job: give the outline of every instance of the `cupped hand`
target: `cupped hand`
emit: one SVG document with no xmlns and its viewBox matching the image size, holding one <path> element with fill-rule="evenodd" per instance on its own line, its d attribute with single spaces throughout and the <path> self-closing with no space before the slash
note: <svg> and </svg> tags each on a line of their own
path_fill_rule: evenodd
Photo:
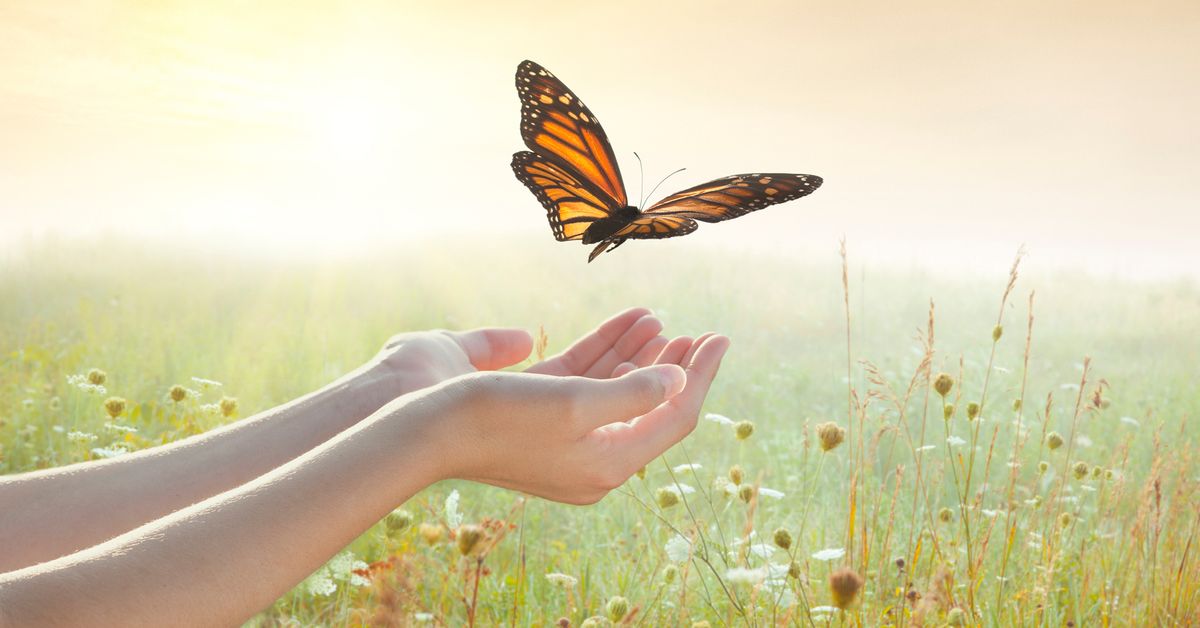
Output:
<svg viewBox="0 0 1200 628">
<path fill-rule="evenodd" d="M 564 363 L 549 360 L 540 367 L 552 371 L 557 367 L 587 374 L 593 369 L 628 372 L 611 378 L 548 375 L 544 372 L 513 373 L 509 372 L 481 373 L 459 377 L 433 390 L 427 398 L 442 455 L 443 476 L 479 481 L 577 505 L 594 503 L 694 429 L 701 406 L 730 342 L 725 336 L 707 334 L 695 340 L 680 337 L 663 346 L 652 366 L 641 368 L 622 367 L 632 356 L 596 351 L 582 352 Z"/>
<path fill-rule="evenodd" d="M 391 396 L 397 396 L 427 387 L 464 374 L 501 369 L 519 363 L 531 354 L 533 343 L 527 331 L 511 328 L 484 328 L 464 332 L 428 331 L 404 333 L 392 337 L 368 365 L 368 370 L 379 375 L 389 386 Z M 526 372 L 548 375 L 605 378 L 618 376 L 652 363 L 669 341 L 660 335 L 663 325 L 647 308 L 631 308 L 612 317 L 578 340 L 562 353 L 531 366 Z"/>
</svg>

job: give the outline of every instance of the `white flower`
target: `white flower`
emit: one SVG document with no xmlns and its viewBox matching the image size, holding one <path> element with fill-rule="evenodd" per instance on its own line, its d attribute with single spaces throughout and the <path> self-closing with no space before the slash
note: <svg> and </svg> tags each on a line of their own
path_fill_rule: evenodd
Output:
<svg viewBox="0 0 1200 628">
<path fill-rule="evenodd" d="M 1076 438 L 1076 444 L 1084 448 L 1089 448 L 1093 446 L 1093 441 L 1087 436 L 1083 434 L 1079 434 Z"/>
<path fill-rule="evenodd" d="M 60 425 L 55 424 L 51 429 L 57 433 L 61 433 L 60 434 L 65 432 L 65 428 L 61 425 Z"/>
<path fill-rule="evenodd" d="M 847 551 L 843 548 L 827 548 L 812 554 L 812 558 L 822 561 L 830 561 L 838 559 L 844 556 Z"/>
<path fill-rule="evenodd" d="M 994 518 L 1001 514 L 998 510 L 981 509 L 981 513 L 985 516 L 989 518 Z"/>
<path fill-rule="evenodd" d="M 203 389 L 217 388 L 223 386 L 221 383 L 214 380 L 197 377 L 193 376 L 191 379 Z"/>
<path fill-rule="evenodd" d="M 578 579 L 572 576 L 561 573 L 553 572 L 545 574 L 546 579 L 552 584 L 564 588 L 574 588 L 578 583 Z"/>
<path fill-rule="evenodd" d="M 204 413 L 212 415 L 216 415 L 220 413 L 220 408 L 219 403 L 212 403 L 208 404 L 204 404 L 199 407 L 199 410 Z"/>
<path fill-rule="evenodd" d="M 418 612 L 414 614 L 414 620 L 420 623 L 427 623 L 432 622 L 434 617 L 432 613 L 424 612 Z"/>
<path fill-rule="evenodd" d="M 952 446 L 960 446 L 966 443 L 965 440 L 957 436 L 951 435 L 947 440 L 948 444 Z"/>
<path fill-rule="evenodd" d="M 689 485 L 682 483 L 677 483 L 674 485 L 663 487 L 663 490 L 669 491 L 681 496 L 695 493 L 695 488 Z"/>
<path fill-rule="evenodd" d="M 335 580 L 348 582 L 355 586 L 365 586 L 371 584 L 368 579 L 355 572 L 368 569 L 369 565 L 365 562 L 356 558 L 352 552 L 346 551 L 337 555 L 329 561 L 326 567 L 328 576 Z"/>
<path fill-rule="evenodd" d="M 1140 426 L 1140 421 L 1132 417 L 1127 416 L 1123 416 L 1119 419 L 1122 423 L 1136 427 Z"/>
<path fill-rule="evenodd" d="M 810 608 L 810 612 L 814 614 L 827 614 L 836 613 L 839 609 L 833 606 L 818 606 Z"/>
<path fill-rule="evenodd" d="M 765 487 L 760 487 L 757 493 L 761 496 L 771 497 L 776 499 L 780 499 L 784 497 L 784 493 L 783 492 Z"/>
<path fill-rule="evenodd" d="M 755 584 L 763 581 L 767 576 L 767 569 L 762 567 L 752 569 L 740 567 L 736 567 L 726 571 L 725 576 L 726 580 L 733 583 L 740 583 Z"/>
<path fill-rule="evenodd" d="M 688 464 L 681 464 L 674 467 L 673 470 L 676 473 L 681 473 L 687 471 L 691 471 L 696 470 L 702 468 L 702 465 L 698 463 L 692 463 Z"/>
<path fill-rule="evenodd" d="M 1077 391 L 1080 389 L 1080 385 L 1075 383 L 1068 383 L 1060 385 L 1060 388 L 1064 390 L 1072 390 Z"/>
<path fill-rule="evenodd" d="M 766 543 L 758 543 L 749 546 L 749 551 L 754 554 L 762 558 L 769 558 L 774 554 L 775 548 L 774 546 Z"/>
<path fill-rule="evenodd" d="M 107 390 L 105 386 L 92 384 L 87 380 L 87 376 L 83 374 L 76 374 L 67 376 L 68 384 L 74 386 L 80 390 L 89 393 L 99 395 L 103 395 L 107 394 Z"/>
<path fill-rule="evenodd" d="M 722 425 L 732 426 L 736 423 L 731 419 L 723 415 L 715 413 L 707 413 L 704 418 Z"/>
<path fill-rule="evenodd" d="M 107 448 L 92 448 L 91 451 L 94 455 L 104 458 L 113 458 L 128 453 L 129 449 L 122 444 L 117 443 Z"/>
<path fill-rule="evenodd" d="M 104 424 L 105 428 L 111 431 L 129 433 L 135 433 L 138 431 L 135 427 L 119 425 L 110 421 Z"/>
<path fill-rule="evenodd" d="M 461 525 L 463 517 L 458 509 L 460 498 L 460 493 L 456 490 L 452 490 L 445 500 L 445 513 L 448 526 L 452 529 L 456 529 Z"/>
<path fill-rule="evenodd" d="M 925 445 L 915 449 L 916 452 L 922 452 L 931 450 L 936 449 L 936 445 Z"/>
<path fill-rule="evenodd" d="M 330 577 L 327 567 L 323 566 L 307 578 L 303 584 L 304 588 L 308 591 L 310 595 L 327 597 L 333 594 L 336 590 L 336 585 Z"/>
<path fill-rule="evenodd" d="M 98 436 L 94 434 L 80 431 L 72 431 L 67 434 L 68 441 L 85 444 L 97 440 Z"/>
<path fill-rule="evenodd" d="M 723 493 L 726 497 L 731 497 L 737 494 L 738 490 L 737 484 L 736 486 L 726 476 L 719 476 L 713 480 L 713 490 Z"/>
<path fill-rule="evenodd" d="M 674 562 L 679 563 L 685 562 L 690 557 L 691 551 L 691 542 L 686 538 L 676 533 L 666 544 L 664 548 L 668 558 Z"/>
</svg>

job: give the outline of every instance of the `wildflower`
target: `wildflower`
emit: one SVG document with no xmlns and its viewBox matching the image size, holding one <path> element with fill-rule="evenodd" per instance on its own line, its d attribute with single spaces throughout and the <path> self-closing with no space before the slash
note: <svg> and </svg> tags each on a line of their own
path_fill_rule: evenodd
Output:
<svg viewBox="0 0 1200 628">
<path fill-rule="evenodd" d="M 414 620 L 420 623 L 429 623 L 433 621 L 434 617 L 433 613 L 423 612 L 414 613 Z"/>
<path fill-rule="evenodd" d="M 333 594 L 336 590 L 336 585 L 331 578 L 327 567 L 323 566 L 306 579 L 303 585 L 310 595 L 317 596 L 327 597 Z"/>
<path fill-rule="evenodd" d="M 94 386 L 101 386 L 105 384 L 107 379 L 107 375 L 105 371 L 95 368 L 91 368 L 86 374 L 86 379 L 88 383 Z"/>
<path fill-rule="evenodd" d="M 91 433 L 79 431 L 72 431 L 67 434 L 68 440 L 74 443 L 86 444 L 98 439 L 97 435 Z"/>
<path fill-rule="evenodd" d="M 1012 406 L 1013 412 L 1021 412 L 1023 401 L 1019 398 L 1013 400 Z"/>
<path fill-rule="evenodd" d="M 938 518 L 940 522 L 947 523 L 953 520 L 953 512 L 949 507 L 944 507 L 939 510 L 938 514 Z"/>
<path fill-rule="evenodd" d="M 800 565 L 797 561 L 792 561 L 788 567 L 788 576 L 794 579 L 798 579 L 802 573 Z"/>
<path fill-rule="evenodd" d="M 180 385 L 174 385 L 169 389 L 168 395 L 171 401 L 178 403 L 187 398 L 189 390 Z"/>
<path fill-rule="evenodd" d="M 1104 470 L 1101 466 L 1096 466 L 1091 469 L 1092 479 L 1100 479 L 1104 474 Z"/>
<path fill-rule="evenodd" d="M 992 332 L 992 336 L 993 342 L 997 342 L 1001 338 L 1003 333 L 1003 329 L 1002 325 L 998 324 L 994 326 Z"/>
<path fill-rule="evenodd" d="M 62 405 L 61 399 L 57 395 L 49 400 L 49 406 L 50 410 L 55 411 L 61 409 Z"/>
<path fill-rule="evenodd" d="M 129 449 L 124 445 L 119 443 L 106 448 L 92 448 L 91 453 L 96 456 L 102 458 L 112 458 L 129 452 Z"/>
<path fill-rule="evenodd" d="M 677 465 L 673 468 L 673 472 L 678 473 L 682 473 L 686 471 L 693 471 L 702 468 L 702 465 L 698 463 L 691 463 L 687 464 L 683 464 Z"/>
<path fill-rule="evenodd" d="M 833 422 L 826 422 L 816 426 L 816 432 L 823 451 L 827 452 L 836 448 L 845 440 L 846 430 Z"/>
<path fill-rule="evenodd" d="M 1065 528 L 1069 527 L 1073 520 L 1071 513 L 1067 512 L 1062 512 L 1059 517 L 1059 523 L 1060 527 Z"/>
<path fill-rule="evenodd" d="M 107 390 L 102 384 L 94 384 L 89 381 L 86 375 L 74 374 L 67 377 L 67 383 L 85 392 L 100 395 L 107 394 Z"/>
<path fill-rule="evenodd" d="M 845 610 L 853 603 L 864 583 L 864 579 L 856 572 L 849 568 L 841 568 L 830 575 L 829 582 L 834 604 L 840 609 Z"/>
<path fill-rule="evenodd" d="M 730 418 L 720 414 L 714 413 L 708 413 L 704 416 L 706 420 L 712 421 L 722 425 L 731 426 L 735 425 L 735 422 Z"/>
<path fill-rule="evenodd" d="M 207 390 L 214 388 L 218 388 L 222 386 L 220 382 L 213 380 L 193 376 L 191 379 L 203 389 Z"/>
<path fill-rule="evenodd" d="M 456 540 L 457 546 L 461 554 L 465 556 L 471 554 L 477 547 L 484 536 L 484 530 L 481 526 L 474 524 L 461 525 L 456 532 Z"/>
<path fill-rule="evenodd" d="M 900 570 L 902 570 L 905 568 L 906 564 L 905 558 L 901 557 L 897 557 L 894 561 L 895 566 Z"/>
<path fill-rule="evenodd" d="M 733 465 L 728 472 L 728 476 L 731 482 L 735 485 L 740 485 L 744 478 L 744 470 L 738 465 Z"/>
<path fill-rule="evenodd" d="M 334 580 L 346 582 L 354 586 L 365 586 L 370 584 L 368 579 L 355 572 L 366 570 L 369 567 L 367 563 L 356 558 L 352 552 L 346 551 L 337 555 L 327 563 L 328 575 Z"/>
<path fill-rule="evenodd" d="M 545 577 L 551 584 L 566 589 L 574 588 L 578 583 L 578 579 L 572 576 L 562 573 L 552 572 L 545 574 Z"/>
<path fill-rule="evenodd" d="M 662 578 L 663 582 L 669 584 L 673 582 L 678 575 L 678 568 L 674 565 L 667 565 L 662 572 Z"/>
<path fill-rule="evenodd" d="M 608 617 L 613 623 L 617 623 L 626 616 L 629 611 L 629 602 L 626 598 L 619 596 L 613 596 L 608 601 L 606 605 L 606 610 Z"/>
<path fill-rule="evenodd" d="M 744 484 L 738 487 L 738 497 L 744 502 L 749 503 L 753 498 L 755 494 L 754 486 Z"/>
<path fill-rule="evenodd" d="M 1056 450 L 1064 444 L 1064 440 L 1062 436 L 1056 432 L 1051 432 L 1046 436 L 1045 443 L 1050 450 Z"/>
<path fill-rule="evenodd" d="M 460 526 L 463 518 L 458 509 L 460 498 L 460 493 L 456 490 L 452 490 L 445 500 L 444 506 L 447 524 L 452 528 L 456 528 Z"/>
<path fill-rule="evenodd" d="M 755 427 L 754 422 L 744 420 L 735 424 L 734 427 L 735 435 L 738 440 L 746 440 L 754 433 Z"/>
<path fill-rule="evenodd" d="M 669 559 L 676 563 L 681 563 L 687 560 L 691 554 L 691 542 L 686 538 L 679 534 L 675 534 L 665 545 L 664 549 Z"/>
<path fill-rule="evenodd" d="M 966 443 L 966 441 L 960 437 L 952 435 L 947 438 L 947 443 L 951 446 L 960 446 Z"/>
<path fill-rule="evenodd" d="M 933 385 L 934 389 L 941 397 L 945 398 L 952 390 L 954 383 L 953 377 L 946 373 L 942 372 L 935 377 Z"/>
<path fill-rule="evenodd" d="M 1072 466 L 1072 471 L 1076 479 L 1079 480 L 1086 478 L 1089 472 L 1089 466 L 1084 461 L 1078 461 Z"/>
<path fill-rule="evenodd" d="M 976 402 L 969 402 L 966 409 L 967 415 L 968 420 L 973 420 L 977 418 L 979 414 L 980 410 L 980 405 Z"/>
<path fill-rule="evenodd" d="M 1039 473 L 1043 474 L 1047 472 L 1049 468 L 1049 463 L 1046 461 L 1039 461 L 1038 467 Z"/>
<path fill-rule="evenodd" d="M 1115 475 L 1114 471 L 1111 469 L 1106 469 L 1104 473 L 1104 479 L 1110 481 L 1114 479 Z"/>
<path fill-rule="evenodd" d="M 767 576 L 767 570 L 764 568 L 755 568 L 753 569 L 741 567 L 735 567 L 727 570 L 725 574 L 725 579 L 730 582 L 734 583 L 755 584 L 763 581 Z"/>
<path fill-rule="evenodd" d="M 125 399 L 120 397 L 110 397 L 104 401 L 104 409 L 109 416 L 114 419 L 124 413 L 127 403 Z"/>
<path fill-rule="evenodd" d="M 790 548 L 793 540 L 789 531 L 785 528 L 780 527 L 774 531 L 773 538 L 775 545 L 782 549 L 786 550 Z"/>
<path fill-rule="evenodd" d="M 782 499 L 785 495 L 784 493 L 775 489 L 760 486 L 757 493 L 761 496 L 769 497 L 775 499 Z"/>
<path fill-rule="evenodd" d="M 429 545 L 433 545 L 441 539 L 444 533 L 444 528 L 439 524 L 422 523 L 419 527 L 419 533 Z"/>
<path fill-rule="evenodd" d="M 580 625 L 580 628 L 604 628 L 610 624 L 606 618 L 602 616 L 597 615 L 586 618 Z"/>
<path fill-rule="evenodd" d="M 813 559 L 826 562 L 838 559 L 844 556 L 847 551 L 843 548 L 826 548 L 811 555 Z"/>
<path fill-rule="evenodd" d="M 678 491 L 674 491 L 664 487 L 665 488 L 659 488 L 656 492 L 656 501 L 661 508 L 668 508 L 677 505 L 680 500 L 680 495 Z"/>
<path fill-rule="evenodd" d="M 1135 418 L 1127 416 L 1123 416 L 1119 419 L 1122 423 L 1136 427 L 1140 427 L 1140 422 Z"/>
<path fill-rule="evenodd" d="M 409 511 L 401 509 L 397 509 L 389 513 L 385 518 L 385 525 L 389 533 L 394 533 L 399 532 L 407 528 L 411 525 L 413 518 Z"/>
<path fill-rule="evenodd" d="M 955 410 L 954 404 L 945 404 L 943 408 L 943 414 L 944 420 L 949 420 L 953 417 Z"/>
<path fill-rule="evenodd" d="M 966 614 L 962 608 L 956 607 L 950 610 L 947 614 L 947 623 L 951 626 L 963 626 L 966 622 Z"/>
<path fill-rule="evenodd" d="M 135 433 L 138 431 L 136 427 L 120 425 L 109 421 L 104 424 L 105 429 L 113 432 L 130 433 Z"/>
<path fill-rule="evenodd" d="M 230 417 L 236 413 L 238 406 L 238 398 L 225 396 L 219 402 L 219 406 L 221 413 L 224 417 Z"/>
</svg>

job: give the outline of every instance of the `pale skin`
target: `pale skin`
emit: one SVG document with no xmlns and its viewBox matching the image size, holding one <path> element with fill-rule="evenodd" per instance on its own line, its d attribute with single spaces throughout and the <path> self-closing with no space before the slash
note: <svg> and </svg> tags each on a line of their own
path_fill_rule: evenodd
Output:
<svg viewBox="0 0 1200 628">
<path fill-rule="evenodd" d="M 240 624 L 278 598 L 394 508 L 431 483 L 450 478 L 469 479 L 575 505 L 596 502 L 691 431 L 729 341 L 719 334 L 665 339 L 660 321 L 642 307 L 615 315 L 561 354 L 519 372 L 495 371 L 521 362 L 531 353 L 532 339 L 522 330 L 493 328 L 464 332 L 419 332 L 395 336 L 369 363 L 313 394 L 241 421 L 183 441 L 113 459 L 0 478 L 0 627 L 34 625 L 164 625 Z"/>
</svg>

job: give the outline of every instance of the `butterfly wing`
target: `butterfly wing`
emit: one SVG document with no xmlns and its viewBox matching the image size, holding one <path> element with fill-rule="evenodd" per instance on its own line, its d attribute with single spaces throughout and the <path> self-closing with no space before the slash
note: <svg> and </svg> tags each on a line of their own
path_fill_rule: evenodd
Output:
<svg viewBox="0 0 1200 628">
<path fill-rule="evenodd" d="M 769 206 L 793 200 L 812 193 L 821 185 L 823 179 L 814 175 L 771 173 L 754 173 L 728 176 L 681 191 L 668 197 L 648 208 L 625 228 L 615 233 L 613 237 L 640 238 L 665 238 L 689 234 L 697 228 L 696 220 L 712 223 L 732 219 Z"/>
<path fill-rule="evenodd" d="M 596 189 L 569 170 L 529 150 L 515 153 L 511 165 L 516 176 L 536 197 L 546 211 L 555 238 L 559 241 L 580 240 L 587 229 L 595 221 L 609 216 L 616 201 L 607 194 Z"/>
<path fill-rule="evenodd" d="M 551 73 L 536 63 L 526 60 L 519 65 L 516 74 L 516 85 L 522 104 L 521 127 L 522 139 L 530 150 L 566 170 L 613 200 L 617 208 L 627 205 L 627 196 L 617 162 L 605 133 L 597 119 L 582 101 Z"/>
</svg>

